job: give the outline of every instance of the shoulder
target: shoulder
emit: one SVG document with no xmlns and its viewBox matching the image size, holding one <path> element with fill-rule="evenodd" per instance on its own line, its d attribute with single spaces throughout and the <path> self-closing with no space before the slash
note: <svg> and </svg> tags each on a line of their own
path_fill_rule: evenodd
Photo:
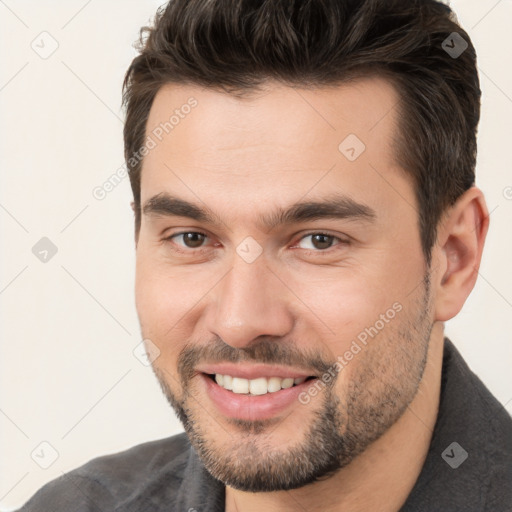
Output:
<svg viewBox="0 0 512 512">
<path fill-rule="evenodd" d="M 512 479 L 512 418 L 503 405 L 496 399 L 479 379 L 475 376 L 476 383 L 473 389 L 474 391 L 473 400 L 479 404 L 480 414 L 480 422 L 477 422 L 480 448 L 486 459 L 486 474 L 481 481 L 484 486 L 485 498 L 485 511 L 512 510 L 512 489 L 511 485 Z"/>
<path fill-rule="evenodd" d="M 171 437 L 144 443 L 120 452 L 98 457 L 50 482 L 43 486 L 18 512 L 31 512 L 47 510 L 54 512 L 84 512 L 102 510 L 112 510 L 124 501 L 128 500 L 164 475 L 171 486 L 179 487 L 183 477 L 183 473 L 188 461 L 190 445 L 186 434 L 182 433 Z"/>
<path fill-rule="evenodd" d="M 480 379 L 470 368 L 459 352 L 455 350 L 452 344 L 450 361 L 451 369 L 446 392 L 448 399 L 444 405 L 442 413 L 445 417 L 443 425 L 446 436 L 444 443 L 445 448 L 452 441 L 459 441 L 467 453 L 467 460 L 455 473 L 460 479 L 460 490 L 467 496 L 474 492 L 473 503 L 481 503 L 481 510 L 503 511 L 512 509 L 512 446 L 512 418 L 505 408 Z M 464 482 L 464 474 L 467 478 Z"/>
<path fill-rule="evenodd" d="M 422 471 L 401 512 L 415 512 L 437 510 L 451 511 L 460 510 L 503 512 L 512 510 L 512 419 L 504 407 L 471 369 L 450 340 L 445 339 L 439 408 L 429 450 Z"/>
</svg>

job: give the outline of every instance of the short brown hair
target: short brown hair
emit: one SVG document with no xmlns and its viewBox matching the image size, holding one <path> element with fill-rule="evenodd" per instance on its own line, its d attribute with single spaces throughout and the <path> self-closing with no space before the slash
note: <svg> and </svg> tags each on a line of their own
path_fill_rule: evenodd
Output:
<svg viewBox="0 0 512 512">
<path fill-rule="evenodd" d="M 418 218 L 423 251 L 429 264 L 439 221 L 443 212 L 475 183 L 476 133 L 480 115 L 480 92 L 475 50 L 468 35 L 458 24 L 449 6 L 434 0 L 171 0 L 157 11 L 153 27 L 142 27 L 138 48 L 140 53 L 132 62 L 126 73 L 123 85 L 123 105 L 127 108 L 124 132 L 125 155 L 134 197 L 136 235 L 140 228 L 140 182 L 142 161 L 131 158 L 144 144 L 149 113 L 155 94 L 165 83 L 194 84 L 224 91 L 241 97 L 247 92 L 255 92 L 266 80 L 273 79 L 290 86 L 317 87 L 339 84 L 358 77 L 381 75 L 392 81 L 400 95 L 399 114 L 399 131 L 396 141 L 396 161 L 413 180 L 419 207 Z M 448 51 L 456 45 L 465 50 L 458 56 Z"/>
</svg>

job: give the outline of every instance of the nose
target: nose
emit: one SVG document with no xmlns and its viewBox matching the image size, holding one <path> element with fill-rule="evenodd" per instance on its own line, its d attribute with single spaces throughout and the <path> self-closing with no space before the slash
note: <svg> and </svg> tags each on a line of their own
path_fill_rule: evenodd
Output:
<svg viewBox="0 0 512 512">
<path fill-rule="evenodd" d="M 246 348 L 259 336 L 276 336 L 281 337 L 290 332 L 294 324 L 292 312 L 289 306 L 293 295 L 283 283 L 266 264 L 263 257 L 258 258 L 255 262 L 249 263 L 235 255 L 232 268 L 212 291 L 206 322 L 209 332 L 216 334 L 226 343 L 235 348 Z"/>
</svg>

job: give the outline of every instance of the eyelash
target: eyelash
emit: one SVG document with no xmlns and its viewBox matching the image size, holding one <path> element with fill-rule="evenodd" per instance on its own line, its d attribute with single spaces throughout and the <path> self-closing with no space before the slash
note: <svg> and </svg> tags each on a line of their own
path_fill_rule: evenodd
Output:
<svg viewBox="0 0 512 512">
<path fill-rule="evenodd" d="M 339 245 L 345 246 L 350 244 L 349 240 L 321 231 L 313 231 L 303 235 L 293 246 L 295 248 L 303 239 L 317 235 L 321 235 L 329 237 L 333 239 L 333 243 L 336 239 L 339 243 L 326 249 L 301 249 L 308 254 L 314 253 L 315 255 L 322 254 L 329 254 Z M 175 252 L 184 254 L 199 253 L 204 251 L 207 247 L 187 248 L 183 246 L 176 246 Z M 184 231 L 175 233 L 163 239 L 163 241 L 172 242 L 173 239 L 179 236 L 187 234 L 198 234 L 204 236 L 205 238 L 209 238 L 206 233 L 198 231 Z"/>
</svg>

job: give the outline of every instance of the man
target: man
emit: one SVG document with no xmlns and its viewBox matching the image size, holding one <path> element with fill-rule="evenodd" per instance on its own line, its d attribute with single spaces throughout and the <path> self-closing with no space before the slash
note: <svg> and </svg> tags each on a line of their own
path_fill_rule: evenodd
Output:
<svg viewBox="0 0 512 512">
<path fill-rule="evenodd" d="M 126 75 L 123 94 L 126 107 L 125 152 L 134 198 L 136 252 L 136 302 L 143 336 L 161 387 L 187 432 L 92 461 L 43 487 L 21 510 L 26 511 L 289 511 L 499 511 L 512 510 L 512 419 L 469 368 L 442 330 L 445 321 L 457 315 L 475 284 L 489 221 L 484 196 L 474 183 L 480 92 L 473 45 L 447 6 L 433 0 L 307 0 L 295 1 L 173 0 L 161 10 Z"/>
</svg>

